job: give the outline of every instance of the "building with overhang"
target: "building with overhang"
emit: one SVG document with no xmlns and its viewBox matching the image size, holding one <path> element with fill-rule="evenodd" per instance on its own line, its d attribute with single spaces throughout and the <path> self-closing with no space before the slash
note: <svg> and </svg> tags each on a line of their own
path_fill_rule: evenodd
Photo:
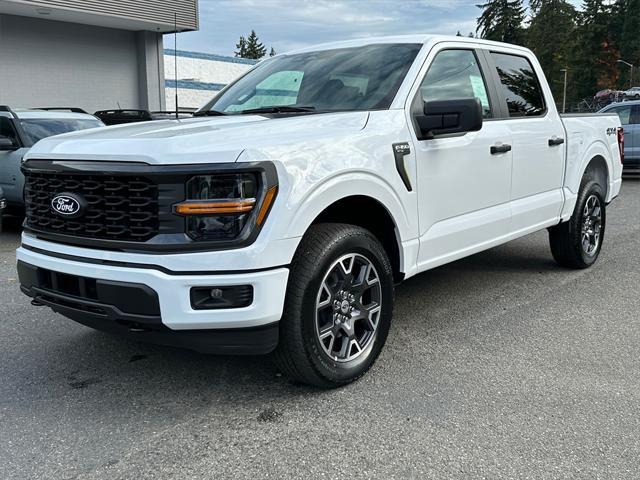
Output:
<svg viewBox="0 0 640 480">
<path fill-rule="evenodd" d="M 165 109 L 165 88 L 163 34 L 179 31 L 198 30 L 198 11 L 197 0 L 0 0 L 0 103 L 17 107 L 80 107 L 90 112 L 121 107 L 160 110 Z"/>
</svg>

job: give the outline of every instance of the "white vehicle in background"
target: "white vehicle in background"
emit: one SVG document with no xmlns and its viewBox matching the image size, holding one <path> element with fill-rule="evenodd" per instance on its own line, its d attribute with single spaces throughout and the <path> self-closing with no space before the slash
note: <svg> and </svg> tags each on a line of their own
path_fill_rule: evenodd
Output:
<svg viewBox="0 0 640 480">
<path fill-rule="evenodd" d="M 633 87 L 624 92 L 623 95 L 625 99 L 634 100 L 640 100 L 640 87 Z"/>
<path fill-rule="evenodd" d="M 586 269 L 597 260 L 604 238 L 607 206 L 621 191 L 622 133 L 616 114 L 559 115 L 537 59 L 523 47 L 466 38 L 417 35 L 333 43 L 277 56 L 264 61 L 222 91 L 192 119 L 157 121 L 68 134 L 42 141 L 27 154 L 25 163 L 27 216 L 17 259 L 21 288 L 35 302 L 91 327 L 154 342 L 189 347 L 203 352 L 264 354 L 272 352 L 281 370 L 294 379 L 325 387 L 341 386 L 358 378 L 371 367 L 385 342 L 392 320 L 394 284 L 414 275 L 542 229 L 549 229 L 551 252 L 561 266 Z"/>
</svg>

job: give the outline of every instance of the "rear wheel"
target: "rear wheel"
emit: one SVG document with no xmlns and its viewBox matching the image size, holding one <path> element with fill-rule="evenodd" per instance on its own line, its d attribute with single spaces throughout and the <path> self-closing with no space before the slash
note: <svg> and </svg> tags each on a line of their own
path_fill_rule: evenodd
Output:
<svg viewBox="0 0 640 480">
<path fill-rule="evenodd" d="M 570 220 L 549 229 L 549 235 L 552 254 L 557 263 L 562 266 L 572 268 L 586 268 L 592 265 L 597 259 L 601 250 L 604 237 L 606 222 L 606 209 L 603 189 L 596 181 L 587 177 L 582 184 L 574 212 Z"/>
<path fill-rule="evenodd" d="M 390 325 L 393 303 L 393 277 L 389 260 L 379 241 L 369 232 L 359 227 L 341 224 L 319 224 L 311 227 L 303 239 L 292 263 L 283 316 L 280 325 L 280 342 L 275 354 L 276 363 L 285 374 L 295 380 L 322 387 L 336 387 L 356 380 L 372 366 L 385 343 Z"/>
</svg>

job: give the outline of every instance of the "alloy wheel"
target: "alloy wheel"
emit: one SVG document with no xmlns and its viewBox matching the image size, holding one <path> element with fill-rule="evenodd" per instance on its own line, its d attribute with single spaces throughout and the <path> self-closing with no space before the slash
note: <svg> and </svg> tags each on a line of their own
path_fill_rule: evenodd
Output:
<svg viewBox="0 0 640 480">
<path fill-rule="evenodd" d="M 588 197 L 583 210 L 582 229 L 581 241 L 583 252 L 592 257 L 597 251 L 600 245 L 602 226 L 602 213 L 601 202 L 597 195 L 593 194 Z"/>
<path fill-rule="evenodd" d="M 324 352 L 336 362 L 349 362 L 361 356 L 364 352 L 368 352 L 376 336 L 382 308 L 382 289 L 379 275 L 373 263 L 363 255 L 352 253 L 341 257 L 332 264 L 323 279 L 316 300 L 316 316 L 315 321 L 316 333 Z"/>
</svg>

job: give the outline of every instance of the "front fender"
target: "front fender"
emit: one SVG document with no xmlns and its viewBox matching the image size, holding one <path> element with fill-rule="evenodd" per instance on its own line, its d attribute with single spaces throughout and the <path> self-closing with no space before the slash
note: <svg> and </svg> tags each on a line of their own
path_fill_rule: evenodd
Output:
<svg viewBox="0 0 640 480">
<path fill-rule="evenodd" d="M 343 172 L 328 179 L 303 194 L 297 195 L 293 192 L 289 200 L 293 213 L 284 237 L 297 237 L 302 236 L 317 217 L 328 207 L 339 200 L 352 196 L 364 196 L 372 198 L 385 207 L 394 221 L 400 241 L 405 241 L 414 238 L 417 234 L 416 226 L 410 222 L 408 213 L 404 207 L 402 201 L 391 185 L 384 179 L 371 173 L 354 171 L 352 172 Z"/>
</svg>

